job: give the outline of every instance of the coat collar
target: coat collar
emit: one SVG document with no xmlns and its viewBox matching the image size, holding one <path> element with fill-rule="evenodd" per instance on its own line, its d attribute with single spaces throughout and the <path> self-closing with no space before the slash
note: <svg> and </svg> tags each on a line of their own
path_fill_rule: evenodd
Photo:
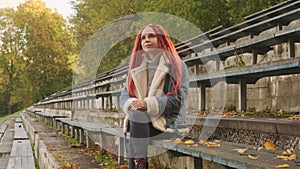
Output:
<svg viewBox="0 0 300 169">
<path fill-rule="evenodd" d="M 143 59 L 141 65 L 131 70 L 131 75 L 136 87 L 136 96 L 140 99 L 144 99 L 147 95 L 147 64 L 145 60 L 146 59 Z M 170 63 L 164 54 L 162 54 L 156 71 L 155 72 L 151 86 L 150 85 L 148 96 L 154 96 L 156 91 L 160 89 L 158 88 L 161 88 L 161 82 L 164 81 L 164 80 L 166 76 L 169 71 L 169 67 L 167 65 Z"/>
</svg>

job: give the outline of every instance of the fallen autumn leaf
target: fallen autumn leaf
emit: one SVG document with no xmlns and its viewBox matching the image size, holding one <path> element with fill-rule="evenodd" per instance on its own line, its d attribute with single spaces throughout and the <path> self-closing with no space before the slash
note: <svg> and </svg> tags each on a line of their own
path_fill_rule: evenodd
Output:
<svg viewBox="0 0 300 169">
<path fill-rule="evenodd" d="M 250 154 L 247 156 L 251 159 L 254 159 L 255 160 L 259 158 L 259 156 L 254 154 Z"/>
<path fill-rule="evenodd" d="M 266 150 L 276 150 L 276 146 L 271 142 L 268 141 L 264 143 L 264 148 L 265 146 Z"/>
<path fill-rule="evenodd" d="M 289 165 L 287 164 L 284 164 L 280 165 L 274 167 L 276 168 L 289 168 Z"/>
</svg>

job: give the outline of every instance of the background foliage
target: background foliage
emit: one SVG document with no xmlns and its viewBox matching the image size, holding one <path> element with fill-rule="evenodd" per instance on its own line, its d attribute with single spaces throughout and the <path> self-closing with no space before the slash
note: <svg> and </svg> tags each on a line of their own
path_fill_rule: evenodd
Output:
<svg viewBox="0 0 300 169">
<path fill-rule="evenodd" d="M 24 3 L 19 5 L 16 10 L 7 8 L 0 9 L 0 116 L 12 113 L 31 105 L 55 92 L 72 84 L 72 79 L 74 64 L 82 49 L 90 37 L 101 27 L 115 20 L 128 15 L 146 12 L 159 12 L 174 15 L 188 21 L 196 26 L 204 32 L 221 25 L 227 27 L 242 22 L 246 16 L 266 8 L 284 1 L 285 0 L 177 0 L 121 0 L 77 0 L 71 1 L 76 13 L 67 21 L 59 14 L 50 10 L 41 0 L 28 0 Z M 111 49 L 103 60 L 98 70 L 98 75 L 126 62 L 125 58 L 130 55 L 133 44 L 134 37 L 129 37 L 120 42 Z"/>
</svg>

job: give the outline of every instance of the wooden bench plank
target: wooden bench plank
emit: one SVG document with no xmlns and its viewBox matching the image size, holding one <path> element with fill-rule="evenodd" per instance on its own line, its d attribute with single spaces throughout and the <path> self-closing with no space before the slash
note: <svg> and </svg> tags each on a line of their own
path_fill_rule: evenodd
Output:
<svg viewBox="0 0 300 169">
<path fill-rule="evenodd" d="M 11 157 L 22 156 L 33 156 L 33 153 L 30 142 L 29 140 L 15 140 L 14 139 L 12 148 L 11 153 L 10 157 L 11 155 Z"/>
<path fill-rule="evenodd" d="M 22 118 L 20 117 L 16 117 L 15 122 L 18 123 L 22 123 Z"/>
<path fill-rule="evenodd" d="M 10 156 L 8 163 L 8 169 L 14 169 L 18 168 L 27 169 L 35 169 L 35 166 L 33 153 L 31 145 L 29 140 L 14 140 Z"/>
<path fill-rule="evenodd" d="M 300 65 L 300 59 L 298 58 L 293 58 L 295 59 L 290 59 L 278 61 L 256 65 L 248 66 L 241 68 L 237 70 L 229 70 L 222 72 L 213 73 L 209 75 L 204 75 L 200 77 L 196 77 L 191 79 L 189 82 L 194 83 L 198 82 L 207 84 L 209 86 L 212 80 L 217 82 L 218 79 L 222 80 L 226 80 L 227 83 L 233 84 L 237 84 L 239 79 L 239 78 L 243 78 L 247 77 L 248 83 L 254 83 L 260 78 L 270 76 L 299 73 L 300 71 L 299 67 Z"/>
<path fill-rule="evenodd" d="M 102 130 L 104 133 L 116 136 L 123 138 L 125 138 L 125 133 L 124 133 L 122 128 L 103 128 Z"/>
<path fill-rule="evenodd" d="M 26 157 L 22 157 L 22 169 L 24 168 L 24 169 L 28 168 L 26 169 L 35 169 L 34 157 L 33 156 L 30 156 Z"/>
<path fill-rule="evenodd" d="M 0 134 L 4 134 L 5 131 L 8 125 L 8 124 L 3 123 L 2 125 L 1 123 L 0 130 Z"/>
<path fill-rule="evenodd" d="M 33 155 L 32 157 L 18 157 L 10 158 L 7 166 L 7 169 L 35 169 L 34 159 Z"/>
<path fill-rule="evenodd" d="M 29 139 L 24 128 L 22 123 L 15 123 L 14 126 L 14 133 L 15 131 L 14 136 L 14 140 L 27 140 Z"/>
<path fill-rule="evenodd" d="M 9 158 L 8 165 L 7 164 L 7 169 L 14 169 L 15 167 L 15 165 L 18 166 L 20 166 L 20 164 L 16 164 L 17 163 L 17 161 L 20 161 L 21 163 L 21 160 L 18 160 L 15 158 Z"/>
<path fill-rule="evenodd" d="M 81 127 L 85 130 L 92 132 L 99 132 L 97 131 L 101 132 L 103 128 L 105 128 L 112 127 L 108 124 L 102 123 L 98 123 L 82 122 L 80 121 L 79 123 Z"/>
<path fill-rule="evenodd" d="M 111 127 L 109 124 L 101 123 L 94 123 L 82 121 L 73 119 L 65 118 L 57 118 L 56 121 L 59 122 L 72 126 L 73 126 L 84 129 L 84 130 L 92 132 L 101 132 L 103 127 L 104 128 Z"/>
</svg>

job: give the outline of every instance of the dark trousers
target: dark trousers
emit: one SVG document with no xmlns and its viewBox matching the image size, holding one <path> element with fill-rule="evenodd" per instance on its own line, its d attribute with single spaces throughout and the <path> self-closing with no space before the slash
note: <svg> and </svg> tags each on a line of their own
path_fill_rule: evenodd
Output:
<svg viewBox="0 0 300 169">
<path fill-rule="evenodd" d="M 135 168 L 134 159 L 136 157 L 143 157 L 147 159 L 147 149 L 150 142 L 151 138 L 152 137 L 156 136 L 162 133 L 162 132 L 154 128 L 147 113 L 147 112 L 136 110 L 138 111 L 132 111 L 130 117 L 130 130 L 129 151 L 129 169 L 133 169 Z"/>
<path fill-rule="evenodd" d="M 148 150 L 147 152 L 148 146 L 151 140 L 160 139 L 180 138 L 182 136 L 177 133 L 169 133 L 163 132 L 154 128 L 148 115 L 147 112 L 137 110 L 131 112 L 129 120 L 130 131 L 129 148 L 129 169 L 135 169 L 134 160 L 135 156 L 147 158 Z"/>
</svg>

